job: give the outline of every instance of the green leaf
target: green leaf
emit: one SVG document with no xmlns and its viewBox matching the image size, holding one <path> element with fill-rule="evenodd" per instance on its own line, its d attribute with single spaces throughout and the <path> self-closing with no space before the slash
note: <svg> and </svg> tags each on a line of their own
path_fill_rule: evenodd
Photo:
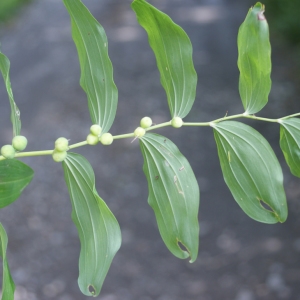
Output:
<svg viewBox="0 0 300 300">
<path fill-rule="evenodd" d="M 172 21 L 169 16 L 163 13 L 143 0 L 135 0 L 132 4 L 132 8 L 135 12 L 139 23 L 146 31 L 148 35 L 150 45 L 155 54 L 157 63 L 161 78 L 161 82 L 166 92 L 169 106 L 172 118 L 177 116 L 183 118 L 189 113 L 194 102 L 197 82 L 197 75 L 194 68 L 192 60 L 192 45 L 187 35 L 184 30 Z"/>
<path fill-rule="evenodd" d="M 4 228 L 2 224 L 0 222 L 0 241 L 1 239 L 0 256 L 2 257 L 3 265 L 2 291 L 2 295 L 1 299 L 4 300 L 13 300 L 14 298 L 15 285 L 10 273 L 8 262 L 6 257 L 6 253 L 8 241 L 7 235 Z"/>
<path fill-rule="evenodd" d="M 23 190 L 31 181 L 35 172 L 28 166 L 22 162 L 14 159 L 7 159 L 0 161 L 0 208 L 7 206 L 16 200 L 20 195 Z"/>
<path fill-rule="evenodd" d="M 81 249 L 79 261 L 79 275 L 78 282 L 81 292 L 88 296 L 97 296 L 100 292 L 102 285 L 114 256 L 120 247 L 121 243 L 121 234 L 118 222 L 103 200 L 99 196 L 95 188 L 95 179 L 93 170 L 90 164 L 83 156 L 73 153 L 68 153 L 67 157 L 63 162 L 64 173 L 72 204 L 72 219 L 76 226 L 78 231 L 81 244 Z"/>
<path fill-rule="evenodd" d="M 88 98 L 88 105 L 92 122 L 101 126 L 103 134 L 109 130 L 114 120 L 116 113 L 118 98 L 118 92 L 113 80 L 113 70 L 111 62 L 108 55 L 108 44 L 106 35 L 103 28 L 92 15 L 80 0 L 63 0 L 71 18 L 72 30 L 72 36 L 77 48 L 81 70 L 80 84 L 86 93 Z"/>
<path fill-rule="evenodd" d="M 8 58 L 0 51 L 0 68 L 6 87 L 9 98 L 11 110 L 11 120 L 13 127 L 13 135 L 15 136 L 20 135 L 21 128 L 20 113 L 20 112 L 14 100 L 13 93 L 11 87 L 10 79 L 9 75 L 10 67 L 10 62 Z"/>
<path fill-rule="evenodd" d="M 281 168 L 277 159 L 271 147 L 264 137 L 251 127 L 242 123 L 233 121 L 227 121 L 218 123 L 213 126 L 221 167 L 225 181 L 236 201 L 246 214 L 255 220 L 265 223 L 270 223 L 284 222 L 287 217 L 287 209 L 286 198 L 283 186 L 283 177 Z"/>
<path fill-rule="evenodd" d="M 300 119 L 296 118 L 290 118 L 288 119 L 280 119 L 280 146 L 292 174 L 300 178 Z"/>
<path fill-rule="evenodd" d="M 270 76 L 271 72 L 271 48 L 269 40 L 269 31 L 267 22 L 263 14 L 264 12 L 264 6 L 260 3 L 258 3 L 249 10 L 245 20 L 240 27 L 238 34 L 238 67 L 240 71 L 239 90 L 242 101 L 246 114 L 253 114 L 258 112 L 265 106 L 268 101 L 268 97 L 271 87 L 271 80 Z"/>
<path fill-rule="evenodd" d="M 198 253 L 199 235 L 198 213 L 200 196 L 197 181 L 190 165 L 186 159 L 180 152 L 174 143 L 165 137 L 156 134 L 148 133 L 140 139 L 140 145 L 144 160 L 144 164 L 143 169 L 147 179 L 149 191 L 148 203 L 153 208 L 156 218 L 161 236 L 169 250 L 178 258 L 184 259 L 190 256 L 190 262 L 195 262 Z"/>
</svg>

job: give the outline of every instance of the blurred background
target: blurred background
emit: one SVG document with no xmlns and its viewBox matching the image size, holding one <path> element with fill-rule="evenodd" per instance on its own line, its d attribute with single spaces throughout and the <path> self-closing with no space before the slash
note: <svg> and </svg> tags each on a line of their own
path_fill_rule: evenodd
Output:
<svg viewBox="0 0 300 300">
<path fill-rule="evenodd" d="M 300 299 L 300 190 L 299 179 L 292 177 L 279 149 L 279 125 L 247 121 L 268 139 L 282 165 L 289 208 L 289 218 L 284 224 L 268 225 L 256 222 L 247 217 L 235 202 L 223 180 L 212 131 L 208 128 L 161 129 L 155 132 L 165 135 L 175 143 L 190 162 L 199 183 L 201 192 L 199 219 L 201 229 L 199 256 L 195 263 L 177 259 L 168 252 L 160 237 L 153 212 L 147 203 L 147 184 L 142 169 L 143 162 L 137 141 L 125 140 L 116 141 L 110 146 L 83 147 L 76 151 L 86 156 L 94 168 L 99 195 L 106 201 L 120 223 L 123 243 L 113 262 L 98 299 L 105 300 L 255 300 Z M 16 102 L 21 112 L 22 132 L 29 140 L 28 150 L 52 149 L 56 138 L 63 136 L 75 143 L 85 139 L 91 124 L 85 95 L 79 85 L 80 73 L 76 50 L 71 38 L 69 17 L 61 1 L 15 1 L 0 1 L 0 39 L 3 53 L 11 60 L 11 80 Z M 8 256 L 13 278 L 17 285 L 15 300 L 70 300 L 89 299 L 80 293 L 77 283 L 80 246 L 76 229 L 71 220 L 71 205 L 63 177 L 61 165 L 53 162 L 51 156 L 21 159 L 35 170 L 35 177 L 16 202 L 0 211 L 0 219 L 7 231 L 9 239 Z M 199 77 L 197 95 L 193 110 L 184 121 L 208 121 L 243 111 L 238 91 L 237 47 L 236 42 L 238 29 L 253 2 L 232 0 L 154 0 L 150 2 L 170 15 L 189 34 L 194 50 L 194 63 Z M 165 93 L 161 86 L 154 56 L 147 42 L 147 35 L 138 25 L 130 6 L 130 1 L 118 0 L 90 0 L 84 2 L 106 30 L 109 43 L 109 54 L 113 64 L 115 81 L 119 91 L 119 104 L 115 123 L 111 129 L 112 134 L 131 133 L 144 115 L 151 117 L 156 124 L 170 119 Z M 272 76 L 273 84 L 268 105 L 257 115 L 273 118 L 299 112 L 300 60 L 299 56 L 300 28 L 298 14 L 300 7 L 299 1 L 267 0 L 265 14 L 270 23 L 273 66 Z M 0 146 L 10 143 L 12 137 L 9 104 L 4 84 L 0 82 Z"/>
</svg>

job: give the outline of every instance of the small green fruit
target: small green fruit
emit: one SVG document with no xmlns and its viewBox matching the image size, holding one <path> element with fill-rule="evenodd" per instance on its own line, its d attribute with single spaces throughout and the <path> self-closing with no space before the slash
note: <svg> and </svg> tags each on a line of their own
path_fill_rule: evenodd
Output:
<svg viewBox="0 0 300 300">
<path fill-rule="evenodd" d="M 53 160 L 56 162 L 61 162 L 67 157 L 67 153 L 66 151 L 62 151 L 54 150 L 52 154 Z"/>
<path fill-rule="evenodd" d="M 174 117 L 171 122 L 171 124 L 174 128 L 178 128 L 182 127 L 183 123 L 182 119 L 179 117 Z"/>
<path fill-rule="evenodd" d="M 24 136 L 15 136 L 12 141 L 12 145 L 15 150 L 20 151 L 24 150 L 26 148 L 27 144 L 27 138 Z"/>
<path fill-rule="evenodd" d="M 145 117 L 141 119 L 140 124 L 142 128 L 149 128 L 152 124 L 152 119 L 149 117 Z"/>
<path fill-rule="evenodd" d="M 12 145 L 4 145 L 1 149 L 1 155 L 4 157 L 8 159 L 10 159 L 14 158 L 15 154 L 15 150 Z"/>
<path fill-rule="evenodd" d="M 90 129 L 90 133 L 95 136 L 99 136 L 101 134 L 102 130 L 102 128 L 97 124 L 95 124 L 91 126 Z"/>
<path fill-rule="evenodd" d="M 98 144 L 99 140 L 99 137 L 95 135 L 91 134 L 88 135 L 86 140 L 89 145 L 94 145 Z"/>
<path fill-rule="evenodd" d="M 104 133 L 100 138 L 100 142 L 104 145 L 108 145 L 112 144 L 113 140 L 113 136 L 109 133 Z"/>
<path fill-rule="evenodd" d="M 146 132 L 144 128 L 140 127 L 137 127 L 134 132 L 135 137 L 140 137 L 144 136 Z"/>
<path fill-rule="evenodd" d="M 68 146 L 68 140 L 66 138 L 62 137 L 58 138 L 55 142 L 55 150 L 60 151 L 58 152 L 63 152 L 68 150 L 69 149 Z"/>
</svg>

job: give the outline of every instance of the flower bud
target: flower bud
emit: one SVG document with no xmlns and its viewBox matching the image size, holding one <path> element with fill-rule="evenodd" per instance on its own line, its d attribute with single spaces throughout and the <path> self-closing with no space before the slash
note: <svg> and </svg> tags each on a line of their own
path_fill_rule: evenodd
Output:
<svg viewBox="0 0 300 300">
<path fill-rule="evenodd" d="M 100 142 L 104 145 L 108 145 L 112 144 L 113 140 L 113 136 L 109 133 L 104 133 L 100 138 Z"/>
<path fill-rule="evenodd" d="M 6 158 L 9 159 L 10 159 L 14 158 L 15 154 L 15 150 L 13 146 L 11 145 L 4 145 L 1 149 L 1 155 Z"/>
<path fill-rule="evenodd" d="M 147 129 L 145 128 L 149 128 L 152 124 L 152 119 L 149 117 L 145 117 L 141 119 L 140 123 L 141 127 Z"/>
<path fill-rule="evenodd" d="M 12 141 L 12 145 L 15 150 L 20 151 L 24 150 L 26 148 L 27 144 L 27 138 L 24 136 L 15 136 Z"/>
<path fill-rule="evenodd" d="M 68 140 L 66 138 L 62 137 L 58 138 L 55 142 L 55 150 L 62 152 L 67 151 L 69 149 L 68 146 Z"/>
<path fill-rule="evenodd" d="M 182 127 L 183 123 L 182 119 L 179 117 L 174 117 L 171 122 L 171 124 L 174 128 L 178 128 Z"/>
</svg>

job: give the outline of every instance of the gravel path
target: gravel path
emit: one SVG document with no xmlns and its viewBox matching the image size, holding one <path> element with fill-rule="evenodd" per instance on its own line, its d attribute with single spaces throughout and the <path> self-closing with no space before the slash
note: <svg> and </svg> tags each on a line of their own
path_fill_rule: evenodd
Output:
<svg viewBox="0 0 300 300">
<path fill-rule="evenodd" d="M 194 264 L 177 259 L 170 254 L 160 238 L 152 211 L 147 202 L 147 185 L 142 170 L 142 159 L 137 141 L 125 140 L 116 141 L 109 147 L 85 147 L 77 150 L 88 158 L 95 170 L 98 191 L 116 216 L 122 229 L 122 247 L 115 258 L 98 299 L 105 300 L 255 300 L 300 299 L 300 228 L 299 181 L 290 175 L 278 145 L 278 126 L 264 123 L 248 122 L 261 131 L 269 140 L 282 164 L 290 209 L 288 221 L 283 224 L 269 225 L 258 223 L 248 218 L 236 204 L 223 181 L 211 128 L 183 128 L 178 130 L 166 129 L 157 131 L 174 141 L 193 167 L 201 189 L 200 222 L 201 229 L 199 257 Z M 69 18 L 60 0 L 36 1 L 26 8 L 19 17 L 0 29 L 1 50 L 11 59 L 11 80 L 16 101 L 20 109 L 23 128 L 22 132 L 29 140 L 28 150 L 52 149 L 55 138 L 65 136 L 75 143 L 84 140 L 90 124 L 85 95 L 79 85 L 79 67 L 76 50 L 71 39 Z M 54 164 L 51 157 L 23 158 L 35 171 L 35 178 L 17 202 L 0 211 L 0 218 L 9 235 L 9 262 L 17 286 L 16 300 L 70 300 L 89 299 L 81 294 L 77 285 L 79 245 L 76 229 L 71 220 L 71 207 L 60 164 Z M 252 3 L 235 0 L 163 0 L 154 2 L 186 30 L 193 44 L 195 65 L 199 78 L 196 103 L 186 121 L 206 121 L 242 111 L 237 88 L 238 84 L 236 37 L 238 29 Z M 146 33 L 138 26 L 128 0 L 101 0 L 88 3 L 91 10 L 107 31 L 109 43 L 109 53 L 114 66 L 115 80 L 119 90 L 119 103 L 116 121 L 111 130 L 113 134 L 132 132 L 138 125 L 141 117 L 148 115 L 157 123 L 169 120 L 166 97 L 160 83 L 154 57 L 147 43 Z M 274 54 L 273 87 L 269 105 L 260 116 L 279 117 L 295 111 L 299 106 L 294 98 L 294 86 L 289 80 L 288 66 L 279 52 Z M 0 135 L 1 145 L 11 142 L 11 131 L 8 102 L 4 86 L 0 83 Z"/>
</svg>

